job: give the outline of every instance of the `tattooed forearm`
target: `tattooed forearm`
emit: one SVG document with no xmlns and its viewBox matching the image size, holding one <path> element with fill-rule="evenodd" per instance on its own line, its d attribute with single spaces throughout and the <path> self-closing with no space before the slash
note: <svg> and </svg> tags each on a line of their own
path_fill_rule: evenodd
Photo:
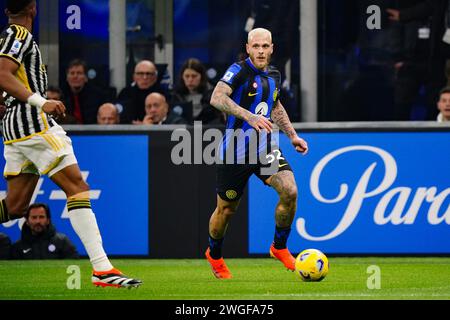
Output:
<svg viewBox="0 0 450 320">
<path fill-rule="evenodd" d="M 281 102 L 278 102 L 276 106 L 273 108 L 272 112 L 271 117 L 273 121 L 288 137 L 292 139 L 292 138 L 297 136 L 295 129 L 294 129 L 287 113 Z"/>
<path fill-rule="evenodd" d="M 211 105 L 219 110 L 228 114 L 233 115 L 242 120 L 248 121 L 253 114 L 247 110 L 241 107 L 233 101 L 230 97 L 232 90 L 229 86 L 222 82 L 219 82 L 216 87 L 213 93 L 211 100 Z"/>
</svg>

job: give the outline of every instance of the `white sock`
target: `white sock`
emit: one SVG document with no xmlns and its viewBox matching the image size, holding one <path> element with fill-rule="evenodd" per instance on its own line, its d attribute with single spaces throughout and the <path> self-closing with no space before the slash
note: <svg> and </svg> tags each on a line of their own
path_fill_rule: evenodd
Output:
<svg viewBox="0 0 450 320">
<path fill-rule="evenodd" d="M 101 235 L 97 223 L 96 218 L 92 210 L 92 209 L 83 208 L 81 209 L 74 209 L 69 212 L 69 216 L 72 226 L 84 245 L 93 267 L 94 271 L 108 271 L 114 268 L 113 267 L 108 258 L 103 248 Z"/>
</svg>

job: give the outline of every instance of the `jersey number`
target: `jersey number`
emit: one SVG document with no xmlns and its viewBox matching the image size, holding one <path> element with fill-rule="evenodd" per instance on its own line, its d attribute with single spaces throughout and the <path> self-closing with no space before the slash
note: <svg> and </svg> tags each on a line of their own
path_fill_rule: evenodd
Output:
<svg viewBox="0 0 450 320">
<path fill-rule="evenodd" d="M 266 158 L 269 164 L 273 163 L 275 160 L 280 161 L 280 160 L 284 160 L 286 159 L 281 156 L 281 151 L 279 150 L 274 150 L 271 154 L 267 155 Z"/>
</svg>

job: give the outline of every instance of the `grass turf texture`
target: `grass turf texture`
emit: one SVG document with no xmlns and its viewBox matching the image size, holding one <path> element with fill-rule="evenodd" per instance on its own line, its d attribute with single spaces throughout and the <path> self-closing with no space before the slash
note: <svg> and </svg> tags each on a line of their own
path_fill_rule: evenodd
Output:
<svg viewBox="0 0 450 320">
<path fill-rule="evenodd" d="M 226 259 L 227 263 L 233 275 L 233 279 L 219 281 L 214 278 L 206 260 L 123 260 L 113 259 L 113 264 L 127 274 L 143 279 L 144 284 L 141 288 L 131 290 L 112 288 L 96 288 L 90 282 L 91 267 L 88 260 L 62 261 L 0 261 L 0 300 L 42 300 L 93 300 L 97 299 L 106 300 L 291 300 L 312 299 L 316 300 L 333 299 L 450 299 L 450 258 L 386 258 L 330 258 L 330 272 L 323 282 L 315 283 L 302 282 L 295 274 L 284 269 L 280 262 L 270 259 Z M 68 290 L 66 283 L 71 274 L 66 273 L 69 265 L 79 266 L 81 271 L 81 290 Z M 367 289 L 367 282 L 372 273 L 367 273 L 367 268 L 372 265 L 377 265 L 381 270 L 381 290 L 371 290 Z"/>
</svg>

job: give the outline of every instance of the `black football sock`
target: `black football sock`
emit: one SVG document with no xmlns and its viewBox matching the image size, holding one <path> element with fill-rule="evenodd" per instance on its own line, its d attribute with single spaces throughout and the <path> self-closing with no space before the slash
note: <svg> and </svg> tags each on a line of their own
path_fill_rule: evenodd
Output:
<svg viewBox="0 0 450 320">
<path fill-rule="evenodd" d="M 222 247 L 224 239 L 225 238 L 219 239 L 214 239 L 210 236 L 209 235 L 209 240 L 210 256 L 215 260 L 222 258 Z"/>
<path fill-rule="evenodd" d="M 274 239 L 274 247 L 279 250 L 282 249 L 286 249 L 287 247 L 287 245 L 286 244 L 291 231 L 291 229 L 290 227 L 286 228 L 282 228 L 276 227 Z"/>
</svg>

